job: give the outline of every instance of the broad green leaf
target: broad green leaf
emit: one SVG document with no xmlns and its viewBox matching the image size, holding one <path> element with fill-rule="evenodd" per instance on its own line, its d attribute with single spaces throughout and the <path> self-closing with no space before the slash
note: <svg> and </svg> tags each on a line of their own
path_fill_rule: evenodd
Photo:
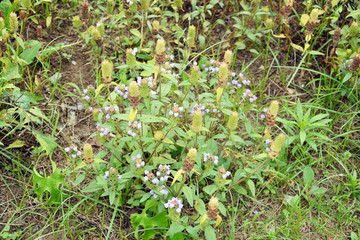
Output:
<svg viewBox="0 0 360 240">
<path fill-rule="evenodd" d="M 64 179 L 65 179 L 63 175 L 61 175 L 61 170 L 57 168 L 54 162 L 52 162 L 53 173 L 49 176 L 48 177 L 44 177 L 39 174 L 36 169 L 34 169 L 33 182 L 33 184 L 35 188 L 34 192 L 36 193 L 38 198 L 42 201 L 44 192 L 46 191 L 50 193 L 50 197 L 47 202 L 48 205 L 61 202 L 61 192 L 59 189 L 60 184 L 64 184 Z"/>
<path fill-rule="evenodd" d="M 130 29 L 130 32 L 137 37 L 141 39 L 142 37 L 141 32 L 140 34 L 139 30 L 135 29 Z"/>
<path fill-rule="evenodd" d="M 102 186 L 99 184 L 98 184 L 97 180 L 93 180 L 90 184 L 83 189 L 81 191 L 85 193 L 96 192 L 102 189 Z"/>
<path fill-rule="evenodd" d="M 209 226 L 206 226 L 204 233 L 205 231 L 205 234 L 206 240 L 217 240 L 216 234 L 214 228 L 212 226 L 208 225 Z"/>
<path fill-rule="evenodd" d="M 192 189 L 191 188 L 187 186 L 183 186 L 182 190 L 190 206 L 193 207 L 193 201 L 194 201 Z"/>
<path fill-rule="evenodd" d="M 20 55 L 20 58 L 24 60 L 26 63 L 28 65 L 32 63 L 34 59 L 38 54 L 41 47 L 41 43 L 35 40 L 30 40 L 25 43 L 25 48 L 24 52 Z"/>
<path fill-rule="evenodd" d="M 218 186 L 214 184 L 210 184 L 212 185 L 209 185 L 203 188 L 203 191 L 207 193 L 207 194 L 211 196 L 218 188 Z"/>
<path fill-rule="evenodd" d="M 176 233 L 182 232 L 185 228 L 184 226 L 179 224 L 175 222 L 173 223 L 172 223 L 168 231 L 168 234 L 172 239 Z"/>
<path fill-rule="evenodd" d="M 311 167 L 307 166 L 304 169 L 303 173 L 304 175 L 303 174 L 304 178 L 304 183 L 307 185 L 311 184 L 314 179 L 314 173 Z"/>
</svg>

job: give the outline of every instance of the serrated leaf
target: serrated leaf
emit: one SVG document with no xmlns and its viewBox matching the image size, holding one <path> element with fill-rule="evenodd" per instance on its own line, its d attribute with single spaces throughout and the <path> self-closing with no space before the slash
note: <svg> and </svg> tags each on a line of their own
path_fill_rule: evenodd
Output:
<svg viewBox="0 0 360 240">
<path fill-rule="evenodd" d="M 33 135 L 35 135 L 36 139 L 40 144 L 43 152 L 45 150 L 48 155 L 52 154 L 57 145 L 56 141 L 57 139 L 57 138 L 50 136 L 48 136 L 42 133 L 37 130 L 34 129 L 33 131 Z"/>
<path fill-rule="evenodd" d="M 53 172 L 50 176 L 46 177 L 41 176 L 34 167 L 33 184 L 36 189 L 34 191 L 37 195 L 41 202 L 43 198 L 43 195 L 46 191 L 50 193 L 50 197 L 47 202 L 48 205 L 61 202 L 61 192 L 59 189 L 60 184 L 64 184 L 64 181 L 65 177 L 61 174 L 61 170 L 57 168 L 55 163 L 52 160 L 52 164 Z"/>
<path fill-rule="evenodd" d="M 153 228 L 157 227 L 164 228 L 168 226 L 168 220 L 167 211 L 164 211 L 160 213 L 153 217 L 148 217 L 150 216 L 146 214 L 146 210 L 139 214 L 132 214 L 130 217 L 132 226 L 133 226 L 136 238 L 139 239 L 139 238 L 149 240 L 154 238 L 155 236 L 155 229 Z M 138 235 L 143 231 L 144 232 L 142 235 Z M 141 231 L 139 231 L 140 226 L 142 227 Z"/>
</svg>

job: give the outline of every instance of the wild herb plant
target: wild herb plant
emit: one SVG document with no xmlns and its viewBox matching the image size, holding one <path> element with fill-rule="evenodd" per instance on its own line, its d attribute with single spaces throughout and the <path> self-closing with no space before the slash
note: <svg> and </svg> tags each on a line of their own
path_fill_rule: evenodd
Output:
<svg viewBox="0 0 360 240">
<path fill-rule="evenodd" d="M 277 157 L 285 140 L 285 135 L 281 134 L 273 140 L 273 129 L 279 106 L 278 101 L 273 101 L 268 110 L 258 108 L 256 95 L 252 89 L 252 82 L 241 72 L 236 73 L 230 70 L 234 54 L 230 51 L 226 52 L 222 62 L 204 57 L 186 62 L 176 62 L 171 52 L 166 52 L 166 41 L 158 38 L 153 59 L 146 62 L 139 62 L 137 56 L 142 49 L 126 49 L 126 65 L 116 67 L 122 71 L 127 71 L 127 82 L 115 82 L 113 77 L 118 75 L 111 60 L 103 59 L 101 66 L 101 76 L 98 87 L 89 86 L 82 91 L 84 103 L 92 114 L 98 130 L 90 136 L 104 145 L 105 149 L 94 158 L 91 145 L 84 143 L 82 161 L 80 156 L 81 152 L 73 147 L 65 149 L 69 157 L 78 166 L 73 165 L 77 176 L 72 180 L 78 184 L 87 177 L 92 181 L 82 192 L 102 191 L 101 196 L 109 196 L 110 204 L 136 206 L 145 206 L 143 213 L 131 215 L 136 237 L 153 238 L 157 232 L 154 227 L 164 227 L 169 228 L 167 235 L 175 239 L 183 235 L 184 229 L 196 239 L 200 228 L 208 239 L 216 239 L 215 229 L 221 222 L 222 216 L 227 218 L 226 201 L 231 190 L 243 194 L 249 193 L 238 184 L 246 180 L 248 189 L 254 197 L 256 193 L 256 183 L 252 180 L 262 168 L 271 166 Z M 138 230 L 140 226 L 148 228 L 140 237 Z M 196 213 L 188 214 L 184 209 L 195 208 Z M 110 161 L 105 164 L 103 158 L 109 156 Z M 146 211 L 153 211 L 151 218 Z M 188 44 L 191 50 L 191 36 Z M 248 171 L 243 170 L 247 165 Z"/>
</svg>

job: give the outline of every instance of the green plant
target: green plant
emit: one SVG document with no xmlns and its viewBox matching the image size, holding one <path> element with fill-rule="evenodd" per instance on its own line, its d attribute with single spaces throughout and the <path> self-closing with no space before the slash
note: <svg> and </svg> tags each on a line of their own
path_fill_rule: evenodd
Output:
<svg viewBox="0 0 360 240">
<path fill-rule="evenodd" d="M 293 153 L 299 150 L 300 145 L 296 145 L 297 141 L 302 145 L 306 143 L 314 150 L 317 152 L 320 145 L 324 143 L 324 141 L 331 141 L 328 137 L 318 130 L 322 130 L 329 131 L 328 127 L 328 123 L 332 121 L 331 119 L 327 119 L 328 114 L 318 114 L 311 117 L 311 108 L 308 109 L 304 115 L 303 106 L 299 99 L 298 100 L 296 106 L 296 111 L 289 110 L 288 112 L 294 120 L 288 120 L 283 118 L 279 118 L 278 121 L 282 123 L 285 130 L 289 132 L 290 136 L 287 141 L 288 144 L 295 144 L 295 145 L 292 150 Z"/>
</svg>

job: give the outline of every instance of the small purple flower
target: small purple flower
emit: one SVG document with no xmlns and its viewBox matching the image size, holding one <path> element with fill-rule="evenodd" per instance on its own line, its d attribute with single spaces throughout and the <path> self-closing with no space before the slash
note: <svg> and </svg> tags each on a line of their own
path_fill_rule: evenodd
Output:
<svg viewBox="0 0 360 240">
<path fill-rule="evenodd" d="M 70 152 L 70 147 L 66 147 L 64 150 L 66 151 L 64 152 Z"/>
</svg>

